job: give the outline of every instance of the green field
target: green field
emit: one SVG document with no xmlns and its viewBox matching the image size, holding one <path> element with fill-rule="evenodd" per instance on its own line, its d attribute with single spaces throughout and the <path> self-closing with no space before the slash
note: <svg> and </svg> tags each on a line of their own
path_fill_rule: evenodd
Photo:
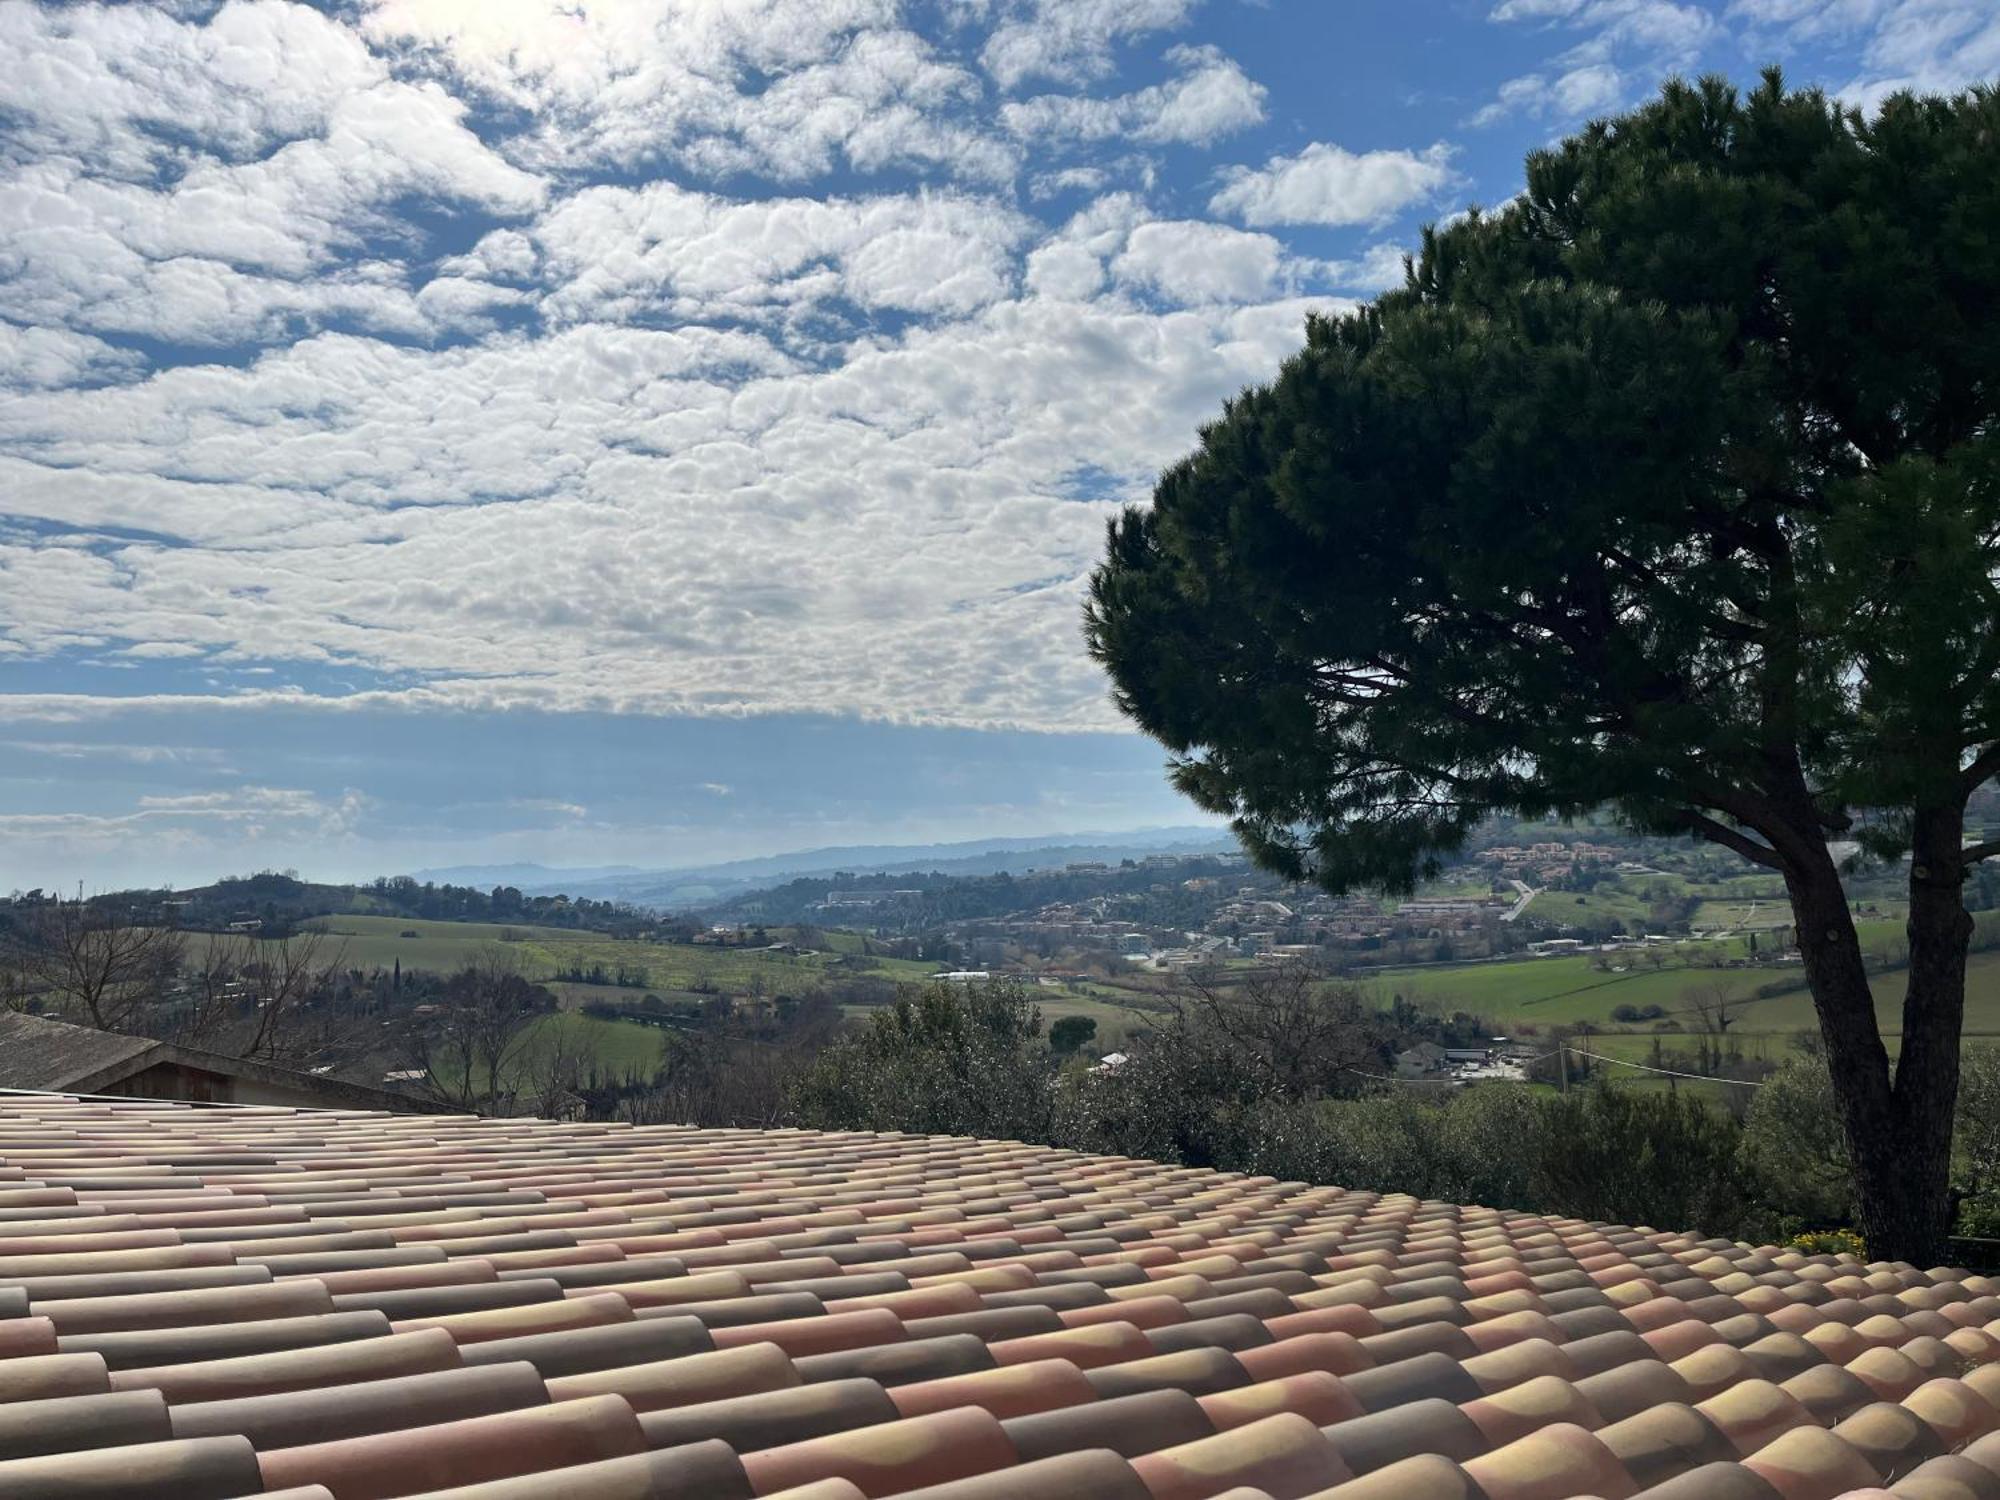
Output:
<svg viewBox="0 0 2000 1500">
<path fill-rule="evenodd" d="M 582 1081 L 613 1082 L 642 1081 L 656 1072 L 666 1040 L 662 1030 L 634 1022 L 604 1020 L 574 1012 L 543 1017 L 529 1025 L 511 1051 L 502 1072 L 505 1085 L 532 1095 L 550 1078 L 552 1057 L 565 1056 L 575 1065 Z M 457 1089 L 460 1079 L 456 1069 L 442 1062 L 436 1073 L 447 1089 Z"/>
<path fill-rule="evenodd" d="M 1604 880 L 1587 893 L 1544 889 L 1529 905 L 1526 915 L 1536 921 L 1601 927 L 1616 919 L 1632 934 L 1658 929 L 1652 913 L 1656 900 L 1693 898 L 1699 902 L 1688 922 L 1697 930 L 1731 929 L 1762 932 L 1791 925 L 1792 916 L 1782 883 L 1776 876 L 1749 874 L 1718 880 L 1694 880 L 1665 871 Z M 1901 898 L 1886 898 L 1877 903 L 1885 917 L 1900 916 Z"/>
<path fill-rule="evenodd" d="M 1780 1062 L 1792 1036 L 1818 1027 L 1815 1012 L 1798 965 L 1734 969 L 1672 966 L 1658 970 L 1642 964 L 1620 973 L 1601 973 L 1585 958 L 1564 957 L 1490 964 L 1386 971 L 1370 978 L 1364 987 L 1384 1004 L 1393 995 L 1444 1011 L 1463 1010 L 1486 1016 L 1505 1031 L 1518 1032 L 1586 1022 L 1601 1028 L 1619 1028 L 1610 1013 L 1618 1005 L 1659 1005 L 1688 1032 L 1699 1029 L 1689 989 L 1722 985 L 1732 999 L 1730 1035 L 1750 1057 L 1764 1051 Z M 2000 1040 L 2000 952 L 1986 950 L 1969 958 L 1964 1033 L 1969 1041 Z M 1877 1021 L 1892 1051 L 1899 1039 L 1906 975 L 1898 971 L 1873 976 Z M 1638 1060 L 1650 1049 L 1654 1025 L 1641 1021 L 1614 1031 L 1601 1031 L 1591 1049 Z M 1799 989 L 1769 998 L 1754 998 L 1756 988 L 1788 979 L 1797 981 Z M 1663 1046 L 1687 1047 L 1685 1038 L 1667 1034 Z M 1637 959 L 1638 954 L 1619 954 L 1621 960 Z"/>
<path fill-rule="evenodd" d="M 1798 965 L 1725 966 L 1749 953 L 1748 937 L 1672 945 L 1662 968 L 1636 950 L 1609 955 L 1613 973 L 1583 955 L 1379 970 L 1361 981 L 1363 990 L 1384 1006 L 1395 995 L 1438 1012 L 1465 1011 L 1488 1018 L 1503 1033 L 1525 1036 L 1586 1022 L 1599 1032 L 1591 1049 L 1636 1061 L 1648 1055 L 1656 1029 L 1652 1022 L 1618 1023 L 1613 1008 L 1659 1006 L 1688 1033 L 1700 1029 L 1690 990 L 1720 987 L 1733 998 L 1730 1037 L 1749 1055 L 1781 1060 L 1793 1035 L 1816 1029 L 1815 1015 Z M 805 993 L 825 982 L 857 976 L 899 984 L 922 982 L 937 966 L 919 961 L 856 957 L 864 941 L 858 933 L 829 932 L 816 939 L 827 950 L 803 955 L 682 943 L 632 942 L 569 929 L 338 915 L 314 923 L 340 945 L 343 966 L 446 972 L 499 951 L 513 957 L 526 977 L 550 984 L 568 1013 L 593 998 L 629 1004 L 650 993 L 671 1001 Z M 1067 1015 L 1088 1015 L 1098 1022 L 1095 1051 L 1116 1050 L 1148 1022 L 1146 986 L 1091 982 L 1039 987 L 1032 992 L 1047 1024 Z M 593 1027 L 603 1063 L 649 1071 L 659 1057 L 663 1033 L 647 1026 L 567 1014 L 562 1023 Z M 1971 1040 L 2000 1040 L 2000 950 L 1971 955 L 1964 1034 Z M 1892 1051 L 1898 1044 L 1904 977 L 1889 971 L 1874 978 L 1879 1024 Z M 639 988 L 557 981 L 555 974 L 595 965 L 644 969 L 647 983 Z M 1866 950 L 1891 952 L 1901 936 L 1900 921 L 1872 917 L 1856 923 Z M 1710 905 L 1765 903 L 1732 880 L 1694 887 Z M 1757 987 L 1789 982 L 1798 987 L 1767 999 L 1753 998 Z M 1668 1032 L 1662 1042 L 1670 1050 L 1690 1047 L 1689 1038 Z M 868 1004 L 847 1004 L 848 1015 L 867 1014 Z"/>
<path fill-rule="evenodd" d="M 524 925 L 420 921 L 389 917 L 331 916 L 311 923 L 340 945 L 343 967 L 388 968 L 399 962 L 404 970 L 450 971 L 499 951 L 515 959 L 525 977 L 543 982 L 576 966 L 645 969 L 647 984 L 627 995 L 683 991 L 736 994 L 797 992 L 835 974 L 863 974 L 899 982 L 920 981 L 935 970 L 935 964 L 875 957 L 847 968 L 860 941 L 857 934 L 827 934 L 832 951 L 801 955 L 694 944 L 626 941 L 591 932 Z"/>
<path fill-rule="evenodd" d="M 1366 979 L 1364 988 L 1386 1003 L 1392 995 L 1449 1010 L 1464 1010 L 1509 1025 L 1557 1025 L 1586 1021 L 1608 1023 L 1614 1006 L 1658 1004 L 1670 1012 L 1686 1008 L 1684 993 L 1689 987 L 1719 980 L 1739 986 L 1746 993 L 1758 985 L 1797 975 L 1797 969 L 1683 967 L 1678 961 L 1656 970 L 1638 952 L 1620 952 L 1613 961 L 1626 965 L 1625 972 L 1601 972 L 1588 957 L 1569 956 L 1461 965 L 1382 970 Z"/>
<path fill-rule="evenodd" d="M 658 1063 L 666 1039 L 661 1029 L 634 1022 L 600 1019 L 574 1012 L 544 1018 L 536 1023 L 523 1049 L 524 1057 L 531 1060 L 558 1039 L 552 1034 L 563 1030 L 593 1050 L 602 1068 L 617 1073 L 651 1074 Z"/>
<path fill-rule="evenodd" d="M 1647 924 L 1648 903 L 1622 890 L 1607 886 L 1602 886 L 1589 893 L 1543 890 L 1530 902 L 1524 915 L 1535 922 L 1587 924 L 1606 922 L 1614 919 L 1623 922 L 1630 931 L 1643 931 Z"/>
</svg>

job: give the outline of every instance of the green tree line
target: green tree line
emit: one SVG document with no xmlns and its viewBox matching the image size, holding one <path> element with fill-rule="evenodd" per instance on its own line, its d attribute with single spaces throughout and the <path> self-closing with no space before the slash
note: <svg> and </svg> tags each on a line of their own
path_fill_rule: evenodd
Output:
<svg viewBox="0 0 2000 1500">
<path fill-rule="evenodd" d="M 1500 1081 L 1455 1088 L 1386 1083 L 1377 1076 L 1375 1018 L 1356 993 L 1331 987 L 1186 998 L 1115 1067 L 1091 1066 L 1053 1047 L 1027 990 L 1001 983 L 912 991 L 819 1054 L 790 1084 L 789 1117 L 807 1127 L 1002 1138 L 1429 1198 L 1773 1242 L 1859 1224 L 1859 1198 L 1823 1054 L 1812 1048 L 1786 1062 L 1738 1117 L 1692 1091 L 1669 1092 L 1602 1081 L 1555 1095 Z M 2000 1048 L 1970 1053 L 1955 1131 L 1952 1195 L 1967 1234 L 2000 1231 Z"/>
</svg>

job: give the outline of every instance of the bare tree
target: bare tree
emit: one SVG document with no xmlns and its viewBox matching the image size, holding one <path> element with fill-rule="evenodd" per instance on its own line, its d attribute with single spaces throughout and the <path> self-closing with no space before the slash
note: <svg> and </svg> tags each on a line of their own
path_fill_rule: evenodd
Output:
<svg viewBox="0 0 2000 1500">
<path fill-rule="evenodd" d="M 1712 1074 L 1719 1071 L 1729 1051 L 1728 1033 L 1731 1026 L 1740 1019 L 1743 1000 L 1732 985 L 1718 977 L 1682 989 L 1682 997 L 1686 1009 L 1693 1017 L 1698 1035 L 1699 1071 Z"/>
<path fill-rule="evenodd" d="M 515 955 L 496 948 L 458 970 L 447 979 L 442 1002 L 429 1014 L 416 1017 L 406 1036 L 406 1053 L 424 1091 L 437 1101 L 472 1112 L 495 1114 L 513 1110 L 519 1089 L 518 1065 L 537 1021 L 554 1010 L 554 998 L 548 990 L 521 977 Z"/>
<path fill-rule="evenodd" d="M 181 933 L 171 928 L 125 924 L 115 914 L 90 902 L 57 900 L 32 908 L 10 940 L 8 957 L 24 997 L 39 997 L 66 1019 L 104 1030 L 119 1031 L 132 1027 L 164 996 L 180 965 L 185 942 Z"/>
<path fill-rule="evenodd" d="M 790 1121 L 793 1087 L 816 1049 L 816 1043 L 793 1040 L 781 1044 L 676 1031 L 669 1033 L 647 1091 L 619 1102 L 616 1117 L 637 1124 L 667 1123 L 770 1128 Z"/>
<path fill-rule="evenodd" d="M 574 1017 L 537 1028 L 534 1045 L 525 1052 L 518 1069 L 535 1114 L 548 1119 L 568 1119 L 580 1113 L 585 1105 L 584 1090 L 596 1081 L 602 1064 L 599 1036 L 594 1028 L 577 1024 Z"/>
<path fill-rule="evenodd" d="M 263 938 L 240 934 L 210 934 L 200 947 L 188 978 L 189 1000 L 177 1018 L 171 1039 L 227 1055 L 298 1063 L 318 1057 L 337 1042 L 341 1029 L 328 1011 L 314 1025 L 307 1006 L 325 991 L 345 951 L 314 930 L 277 938 Z"/>
<path fill-rule="evenodd" d="M 1227 1051 L 1266 1079 L 1273 1092 L 1294 1098 L 1353 1091 L 1356 1072 L 1373 1072 L 1380 1062 L 1381 1030 L 1353 987 L 1331 984 L 1309 964 L 1286 964 L 1256 971 L 1238 983 L 1226 971 L 1194 970 L 1163 996 L 1169 1019 L 1158 1029 L 1200 1038 L 1206 1047 Z"/>
</svg>

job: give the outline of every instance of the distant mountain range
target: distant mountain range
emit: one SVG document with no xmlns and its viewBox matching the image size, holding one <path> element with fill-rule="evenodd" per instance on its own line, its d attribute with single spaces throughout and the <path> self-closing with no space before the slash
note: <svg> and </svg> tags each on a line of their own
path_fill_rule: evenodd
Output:
<svg viewBox="0 0 2000 1500">
<path fill-rule="evenodd" d="M 1196 854 L 1231 851 L 1238 846 L 1225 828 L 1181 826 L 1113 833 L 1056 834 L 935 844 L 828 847 L 699 866 L 648 869 L 632 866 L 560 868 L 531 863 L 456 866 L 413 872 L 416 879 L 465 887 L 511 886 L 531 895 L 560 893 L 668 910 L 682 910 L 711 905 L 795 879 L 829 876 L 837 872 L 860 874 L 940 873 L 969 876 L 1019 872 L 1091 861 L 1110 863 L 1162 853 Z"/>
</svg>

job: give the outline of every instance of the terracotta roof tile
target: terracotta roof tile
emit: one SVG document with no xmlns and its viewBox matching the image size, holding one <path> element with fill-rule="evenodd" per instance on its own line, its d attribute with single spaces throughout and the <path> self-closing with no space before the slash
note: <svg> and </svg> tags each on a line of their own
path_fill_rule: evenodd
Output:
<svg viewBox="0 0 2000 1500">
<path fill-rule="evenodd" d="M 108 1500 L 227 1497 L 636 1500 L 640 1497 L 968 1500 L 1877 1500 L 2000 1500 L 2000 1281 L 1742 1244 L 988 1141 L 139 1104 L 16 1095 L 0 1101 L 0 1496 Z"/>
</svg>

